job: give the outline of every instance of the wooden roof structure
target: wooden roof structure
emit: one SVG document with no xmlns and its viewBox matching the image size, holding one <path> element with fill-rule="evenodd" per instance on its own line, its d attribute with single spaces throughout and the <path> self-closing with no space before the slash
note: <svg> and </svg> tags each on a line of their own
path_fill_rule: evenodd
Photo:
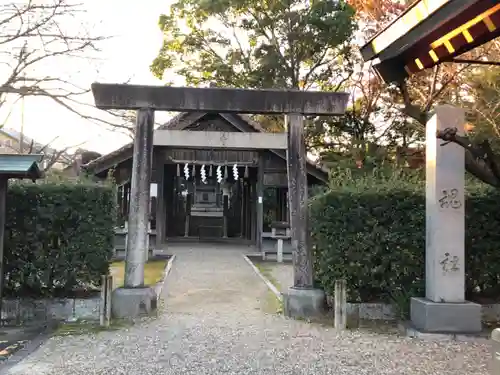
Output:
<svg viewBox="0 0 500 375">
<path fill-rule="evenodd" d="M 129 143 L 114 151 L 93 160 L 82 167 L 85 170 L 96 175 L 102 173 L 110 168 L 116 167 L 118 164 L 132 158 L 133 143 Z M 262 126 L 247 115 L 235 113 L 218 113 L 216 114 L 232 125 L 237 131 L 246 132 L 265 132 Z M 175 116 L 166 123 L 160 126 L 157 130 L 163 130 L 167 129 L 174 130 L 184 130 L 211 112 L 181 112 Z M 325 166 L 307 159 L 307 170 L 309 174 L 321 181 L 328 182 L 329 169 Z M 283 150 L 268 150 L 272 153 L 285 160 L 286 160 L 286 152 Z"/>
<path fill-rule="evenodd" d="M 452 61 L 458 56 L 490 41 L 500 36 L 500 2 L 496 0 L 418 0 L 400 16 L 373 37 L 366 45 L 361 48 L 361 53 L 365 61 L 373 61 L 375 70 L 385 82 L 401 82 L 406 78 L 425 69 L 430 68 L 443 62 Z"/>
</svg>

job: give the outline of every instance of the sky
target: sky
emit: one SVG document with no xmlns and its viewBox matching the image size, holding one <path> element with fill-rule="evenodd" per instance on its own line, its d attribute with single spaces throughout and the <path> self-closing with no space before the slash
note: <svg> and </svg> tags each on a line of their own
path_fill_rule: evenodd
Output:
<svg viewBox="0 0 500 375">
<path fill-rule="evenodd" d="M 149 67 L 161 47 L 163 37 L 158 25 L 159 16 L 163 13 L 167 13 L 173 0 L 148 0 L 142 3 L 132 0 L 66 0 L 75 3 L 82 3 L 86 13 L 80 14 L 77 20 L 68 18 L 63 27 L 74 35 L 78 33 L 82 24 L 96 36 L 110 36 L 109 40 L 99 43 L 100 52 L 91 54 L 90 58 L 70 61 L 66 58 L 45 60 L 46 63 L 37 65 L 37 78 L 44 75 L 62 78 L 84 88 L 89 88 L 93 82 L 114 83 L 130 82 L 135 84 L 158 85 L 164 84 L 150 73 Z M 80 147 L 106 154 L 131 141 L 130 137 L 107 126 L 95 124 L 76 115 L 49 99 L 41 97 L 27 97 L 24 102 L 8 103 L 0 107 L 0 124 L 20 131 L 22 127 L 26 135 L 42 144 L 50 144 L 51 148 Z M 77 109 L 91 116 L 110 119 L 107 114 L 93 107 L 92 93 L 78 99 L 88 105 L 84 108 Z M 165 122 L 173 115 L 165 112 L 155 112 L 156 124 Z M 3 70 L 0 63 L 0 82 L 4 81 L 10 70 Z M 177 85 L 182 85 L 182 79 L 168 76 L 167 80 L 171 80 Z"/>
<path fill-rule="evenodd" d="M 83 4 L 87 12 L 82 19 L 86 27 L 91 29 L 94 35 L 114 36 L 100 44 L 100 52 L 92 59 L 69 64 L 63 60 L 58 62 L 54 60 L 42 67 L 45 74 L 67 78 L 82 87 L 90 87 L 91 83 L 96 81 L 100 82 L 119 83 L 127 81 L 138 84 L 156 85 L 163 84 L 150 73 L 149 66 L 155 57 L 162 43 L 162 35 L 157 25 L 159 14 L 168 12 L 171 0 L 147 0 L 147 4 L 131 0 L 84 0 Z M 25 134 L 43 144 L 51 143 L 53 148 L 61 148 L 80 145 L 84 148 L 102 153 L 108 153 L 130 141 L 130 137 L 111 130 L 103 125 L 98 125 L 77 116 L 50 100 L 42 98 L 27 98 L 24 102 L 24 112 L 22 102 L 15 103 L 4 127 L 20 130 L 23 122 Z M 160 112 L 156 114 L 156 122 L 166 121 L 171 115 Z M 83 110 L 93 115 L 102 116 L 103 112 L 91 107 Z M 91 93 L 80 100 L 92 105 L 93 101 Z M 6 118 L 7 104 L 0 115 L 0 121 Z"/>
</svg>

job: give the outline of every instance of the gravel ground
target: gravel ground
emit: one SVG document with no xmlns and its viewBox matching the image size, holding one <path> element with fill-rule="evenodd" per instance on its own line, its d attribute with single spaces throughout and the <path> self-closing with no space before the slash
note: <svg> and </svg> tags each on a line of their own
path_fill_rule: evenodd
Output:
<svg viewBox="0 0 500 375">
<path fill-rule="evenodd" d="M 174 248 L 177 258 L 164 290 L 165 306 L 161 307 L 159 317 L 146 319 L 131 328 L 92 335 L 53 337 L 38 350 L 9 371 L 9 375 L 141 374 L 274 374 L 397 375 L 406 374 L 475 375 L 488 375 L 489 347 L 485 341 L 469 342 L 432 342 L 359 331 L 348 331 L 340 334 L 331 329 L 264 313 L 263 301 L 269 296 L 265 284 L 257 277 L 238 251 L 210 246 L 189 247 L 185 245 Z"/>
</svg>

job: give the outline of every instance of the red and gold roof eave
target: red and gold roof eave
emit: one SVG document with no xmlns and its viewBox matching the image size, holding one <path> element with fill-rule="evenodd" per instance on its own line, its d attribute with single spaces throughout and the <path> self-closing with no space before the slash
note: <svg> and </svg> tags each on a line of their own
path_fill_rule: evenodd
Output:
<svg viewBox="0 0 500 375">
<path fill-rule="evenodd" d="M 428 69 L 442 62 L 449 61 L 458 56 L 490 41 L 500 36 L 500 3 L 491 7 L 491 1 L 483 1 L 473 8 L 474 14 L 469 10 L 434 32 L 428 38 L 406 52 L 402 56 L 405 71 L 407 75 L 413 75 L 425 69 Z"/>
<path fill-rule="evenodd" d="M 393 33 L 399 35 L 392 44 L 384 45 L 384 35 L 391 31 L 391 25 L 383 30 L 366 45 L 362 49 L 366 61 L 374 59 L 374 67 L 381 77 L 387 82 L 401 81 L 407 77 L 445 61 L 449 61 L 455 57 L 498 37 L 500 32 L 500 5 L 498 0 L 439 0 L 435 3 L 429 0 L 421 0 L 411 9 L 413 13 L 408 11 L 392 23 L 392 26 L 397 25 L 399 19 L 408 18 L 405 22 L 409 24 L 408 16 L 419 13 L 414 11 L 419 8 L 427 7 L 427 17 L 419 21 L 418 16 L 413 22 L 418 22 L 417 26 L 408 31 L 408 35 L 398 32 Z M 436 4 L 443 3 L 439 9 Z M 430 13 L 432 5 L 435 9 Z M 396 37 L 391 35 L 390 40 Z"/>
<path fill-rule="evenodd" d="M 405 47 L 408 43 L 413 44 L 427 35 L 430 27 L 435 28 L 441 24 L 452 18 L 463 10 L 474 6 L 479 0 L 417 0 L 412 3 L 404 12 L 372 37 L 365 45 L 361 47 L 361 53 L 365 61 L 373 60 L 381 55 L 386 55 Z"/>
</svg>

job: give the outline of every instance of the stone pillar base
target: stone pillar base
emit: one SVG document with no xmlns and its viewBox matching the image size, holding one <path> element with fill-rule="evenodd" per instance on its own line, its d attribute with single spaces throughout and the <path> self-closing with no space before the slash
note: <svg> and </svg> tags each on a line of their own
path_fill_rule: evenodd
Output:
<svg viewBox="0 0 500 375">
<path fill-rule="evenodd" d="M 411 298 L 411 321 L 415 329 L 423 332 L 432 333 L 476 333 L 481 332 L 482 328 L 481 317 L 481 305 L 471 302 L 456 303 L 434 302 L 425 298 Z"/>
<path fill-rule="evenodd" d="M 112 294 L 111 309 L 112 307 L 112 317 L 120 319 L 134 318 L 150 314 L 156 310 L 157 306 L 157 296 L 155 290 L 150 287 L 134 288 L 128 288 L 122 287 L 114 290 Z"/>
<path fill-rule="evenodd" d="M 310 289 L 290 287 L 286 293 L 283 293 L 284 315 L 288 317 L 299 318 L 305 318 L 321 316 L 324 313 L 326 304 L 326 299 L 324 291 L 319 289 Z"/>
</svg>

